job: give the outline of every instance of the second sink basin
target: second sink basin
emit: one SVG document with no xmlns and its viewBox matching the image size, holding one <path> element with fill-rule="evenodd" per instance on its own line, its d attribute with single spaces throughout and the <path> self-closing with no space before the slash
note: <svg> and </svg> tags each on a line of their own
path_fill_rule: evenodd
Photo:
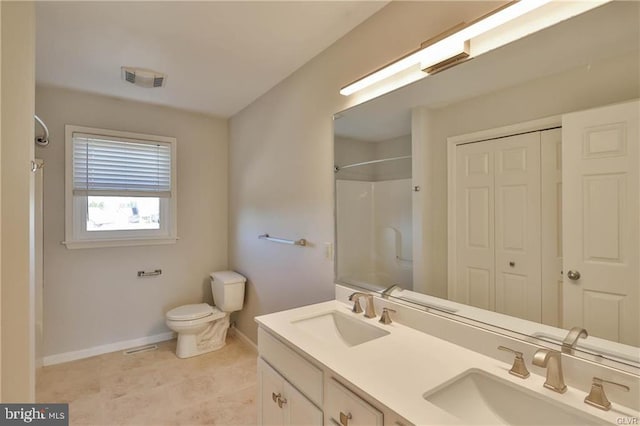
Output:
<svg viewBox="0 0 640 426">
<path fill-rule="evenodd" d="M 330 311 L 312 317 L 291 321 L 295 326 L 326 342 L 348 347 L 352 347 L 389 334 L 389 332 L 385 330 L 350 316 L 338 311 Z"/>
<path fill-rule="evenodd" d="M 454 379 L 424 394 L 423 397 L 428 401 L 462 420 L 464 424 L 485 425 L 599 425 L 603 422 L 597 418 L 530 390 L 507 381 L 481 370 L 471 369 Z"/>
</svg>

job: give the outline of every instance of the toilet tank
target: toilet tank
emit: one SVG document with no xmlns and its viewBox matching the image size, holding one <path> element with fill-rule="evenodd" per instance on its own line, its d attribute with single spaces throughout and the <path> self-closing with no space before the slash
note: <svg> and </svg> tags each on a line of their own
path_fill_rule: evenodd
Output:
<svg viewBox="0 0 640 426">
<path fill-rule="evenodd" d="M 217 308 L 224 312 L 234 312 L 242 309 L 244 300 L 244 291 L 246 279 L 245 277 L 233 271 L 221 271 L 211 273 L 211 284 L 214 303 Z"/>
</svg>

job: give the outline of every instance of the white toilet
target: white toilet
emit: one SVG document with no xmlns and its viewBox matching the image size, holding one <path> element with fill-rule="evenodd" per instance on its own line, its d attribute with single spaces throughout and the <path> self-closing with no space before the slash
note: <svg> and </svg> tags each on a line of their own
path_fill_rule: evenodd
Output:
<svg viewBox="0 0 640 426">
<path fill-rule="evenodd" d="M 245 277 L 232 271 L 211 272 L 211 287 L 215 306 L 211 306 L 206 303 L 192 304 L 180 306 L 169 311 L 166 315 L 166 325 L 178 334 L 176 354 L 179 358 L 187 358 L 220 349 L 225 345 L 226 336 L 230 322 L 229 317 L 230 313 L 242 309 L 244 298 Z"/>
</svg>

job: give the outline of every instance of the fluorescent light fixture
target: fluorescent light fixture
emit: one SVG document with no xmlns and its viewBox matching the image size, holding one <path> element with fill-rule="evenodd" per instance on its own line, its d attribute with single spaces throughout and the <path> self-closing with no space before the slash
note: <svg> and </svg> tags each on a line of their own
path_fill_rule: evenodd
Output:
<svg viewBox="0 0 640 426">
<path fill-rule="evenodd" d="M 458 31 L 405 56 L 398 60 L 346 86 L 340 90 L 340 94 L 347 96 L 380 82 L 398 73 L 418 66 L 427 73 L 435 68 L 442 69 L 440 65 L 449 65 L 469 56 L 468 44 L 471 39 L 536 9 L 550 2 L 552 0 L 521 0 L 509 4 L 480 19 L 473 22 Z"/>
<path fill-rule="evenodd" d="M 391 64 L 368 75 L 345 87 L 340 90 L 341 95 L 348 96 L 383 80 L 409 68 L 414 65 L 420 63 L 420 59 L 418 57 L 416 52 L 405 57 Z"/>
<path fill-rule="evenodd" d="M 445 39 L 426 48 L 421 51 L 420 69 L 428 73 L 447 66 L 469 57 L 469 42 L 461 39 Z"/>
</svg>

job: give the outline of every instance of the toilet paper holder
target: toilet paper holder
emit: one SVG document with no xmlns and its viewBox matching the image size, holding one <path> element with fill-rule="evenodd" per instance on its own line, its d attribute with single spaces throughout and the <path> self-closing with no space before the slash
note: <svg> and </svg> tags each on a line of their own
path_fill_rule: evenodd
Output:
<svg viewBox="0 0 640 426">
<path fill-rule="evenodd" d="M 162 270 L 160 269 L 156 269 L 152 271 L 138 271 L 137 274 L 138 277 L 144 277 L 157 276 L 162 274 Z"/>
</svg>

